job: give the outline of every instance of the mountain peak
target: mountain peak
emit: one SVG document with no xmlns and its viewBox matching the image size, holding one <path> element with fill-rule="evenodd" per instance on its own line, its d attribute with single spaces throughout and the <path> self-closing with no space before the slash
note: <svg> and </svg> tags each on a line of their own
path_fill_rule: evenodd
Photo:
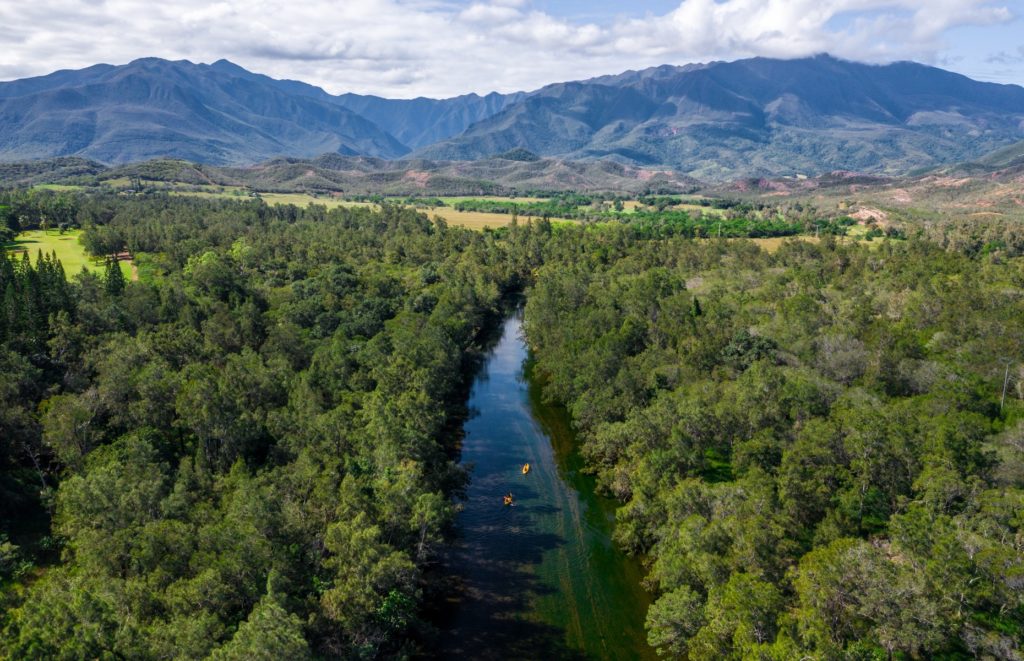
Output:
<svg viewBox="0 0 1024 661">
<path fill-rule="evenodd" d="M 416 157 L 438 160 L 482 160 L 497 154 L 518 158 L 605 159 L 633 165 L 673 168 L 705 179 L 821 173 L 839 169 L 884 174 L 970 159 L 1024 138 L 1024 87 L 976 82 L 964 76 L 913 62 L 871 66 L 824 53 L 786 61 L 761 57 L 735 61 L 659 66 L 579 81 L 556 83 L 528 93 L 480 95 L 473 93 L 447 99 L 420 98 L 397 100 L 351 94 L 334 96 L 315 86 L 253 73 L 223 58 L 208 65 L 146 57 L 118 67 L 104 65 L 0 84 L 0 160 L 77 155 L 111 163 L 165 156 L 211 163 L 250 163 L 278 156 L 304 157 L 327 153 L 399 158 L 414 149 Z"/>
<path fill-rule="evenodd" d="M 209 65 L 210 68 L 214 70 L 232 73 L 239 73 L 250 74 L 251 72 L 240 66 L 226 59 L 221 58 Z"/>
<path fill-rule="evenodd" d="M 544 157 L 568 159 L 608 159 L 639 165 L 666 165 L 700 178 L 717 179 L 746 175 L 816 174 L 836 170 L 889 173 L 969 159 L 1024 138 L 1024 88 L 978 82 L 953 73 L 918 64 L 865 65 L 824 54 L 789 60 L 760 58 L 677 67 L 663 66 L 545 87 L 508 109 L 471 127 L 463 135 L 416 152 L 415 156 L 437 159 L 475 159 L 523 148 Z"/>
<path fill-rule="evenodd" d="M 311 157 L 327 152 L 356 153 L 396 159 L 410 150 L 369 120 L 329 100 L 291 90 L 287 84 L 248 72 L 224 60 L 212 66 L 147 57 L 120 66 L 60 73 L 34 80 L 0 83 L 0 159 L 15 160 L 76 155 L 107 163 L 120 163 L 157 158 L 174 158 L 213 164 L 248 164 L 281 155 Z"/>
<path fill-rule="evenodd" d="M 135 59 L 128 63 L 127 67 L 156 67 L 160 68 L 167 67 L 196 67 L 195 63 L 185 59 L 179 60 L 172 60 L 156 57 L 145 57 Z"/>
</svg>

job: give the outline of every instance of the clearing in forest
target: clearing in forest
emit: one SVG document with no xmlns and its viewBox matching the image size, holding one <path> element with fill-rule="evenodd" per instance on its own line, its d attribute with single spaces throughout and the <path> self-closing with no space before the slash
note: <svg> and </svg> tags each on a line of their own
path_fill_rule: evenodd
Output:
<svg viewBox="0 0 1024 661">
<path fill-rule="evenodd" d="M 36 261 L 39 250 L 48 255 L 53 251 L 62 264 L 66 274 L 69 278 L 79 273 L 84 266 L 91 271 L 101 273 L 105 270 L 105 258 L 93 258 L 88 255 L 83 245 L 79 242 L 80 230 L 71 230 L 61 233 L 56 230 L 32 230 L 19 233 L 14 242 L 7 245 L 6 249 L 11 253 L 28 252 L 31 260 Z M 120 261 L 120 267 L 126 279 L 135 279 L 130 259 L 122 257 Z"/>
</svg>

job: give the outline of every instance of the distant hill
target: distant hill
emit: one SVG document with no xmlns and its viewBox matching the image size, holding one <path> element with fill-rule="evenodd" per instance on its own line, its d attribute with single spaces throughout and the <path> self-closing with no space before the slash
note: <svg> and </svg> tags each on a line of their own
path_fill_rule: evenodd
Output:
<svg viewBox="0 0 1024 661">
<path fill-rule="evenodd" d="M 446 99 L 393 100 L 350 94 L 336 96 L 300 81 L 276 80 L 222 60 L 210 65 L 145 58 L 123 66 L 102 65 L 0 84 L 0 161 L 74 156 L 109 164 L 168 158 L 217 165 L 249 165 L 280 157 L 310 159 L 325 154 L 415 161 L 384 170 L 414 170 L 415 162 L 508 161 L 525 170 L 536 157 L 542 164 L 605 161 L 653 171 L 668 170 L 711 181 L 818 174 L 839 170 L 892 176 L 982 158 L 1015 159 L 1024 136 L 1024 87 L 977 82 L 957 74 L 911 62 L 874 66 L 820 56 L 795 60 L 754 59 L 683 66 L 665 66 L 548 86 L 530 93 L 469 95 Z"/>
<path fill-rule="evenodd" d="M 140 178 L 145 188 L 215 192 L 216 187 L 236 187 L 262 192 L 294 192 L 320 194 L 415 196 L 472 195 L 503 195 L 562 192 L 610 192 L 632 194 L 703 194 L 715 197 L 805 200 L 813 206 L 834 204 L 852 214 L 921 218 L 968 214 L 988 219 L 1021 218 L 1024 195 L 1024 141 L 983 155 L 972 161 L 947 165 L 900 176 L 874 175 L 838 170 L 811 177 L 748 177 L 719 182 L 697 180 L 668 169 L 641 168 L 608 160 L 572 161 L 537 157 L 530 152 L 518 151 L 494 158 L 455 162 L 414 159 L 395 160 L 328 154 L 312 159 L 276 158 L 252 166 L 213 166 L 179 160 L 159 159 L 115 166 L 70 157 L 14 163 L 0 163 L 0 187 L 58 184 L 123 190 L 130 179 Z"/>
<path fill-rule="evenodd" d="M 997 169 L 1024 165 L 1024 140 L 1010 145 L 983 156 L 977 160 L 976 164 L 985 168 L 992 168 Z"/>
<path fill-rule="evenodd" d="M 76 157 L 59 157 L 61 158 L 20 162 L 0 162 L 0 187 L 19 187 L 53 183 L 89 181 L 106 171 L 106 167 L 100 163 Z"/>
<path fill-rule="evenodd" d="M 393 100 L 370 95 L 346 94 L 335 96 L 328 93 L 321 88 L 298 81 L 273 79 L 263 75 L 250 72 L 226 60 L 219 60 L 210 67 L 219 72 L 262 82 L 289 94 L 310 97 L 349 109 L 369 119 L 411 149 L 419 148 L 460 134 L 474 123 L 490 117 L 525 97 L 524 93 L 506 94 L 491 93 L 485 96 L 471 94 L 445 99 L 418 98 Z"/>
<path fill-rule="evenodd" d="M 0 159 L 13 160 L 73 155 L 108 163 L 120 163 L 160 157 L 185 159 L 209 163 L 253 163 L 276 155 L 313 156 L 326 152 L 397 158 L 410 150 L 371 121 L 335 103 L 285 91 L 269 79 L 248 74 L 241 69 L 144 58 L 123 66 L 100 65 L 79 71 L 61 71 L 48 76 L 0 84 Z"/>
<path fill-rule="evenodd" d="M 336 97 L 337 103 L 374 121 L 412 149 L 420 148 L 461 134 L 474 123 L 484 120 L 527 97 L 522 93 L 506 95 L 492 93 L 485 96 L 473 94 L 442 100 L 420 98 L 409 100 L 391 100 L 378 97 L 347 94 Z"/>
<path fill-rule="evenodd" d="M 1024 87 L 977 82 L 950 72 L 913 63 L 872 66 L 821 56 L 797 60 L 754 59 L 697 66 L 656 68 L 586 81 L 547 86 L 470 128 L 460 136 L 417 151 L 416 156 L 444 159 L 474 159 L 520 147 L 545 156 L 575 159 L 609 158 L 631 163 L 669 165 L 698 177 L 713 179 L 794 174 L 815 174 L 839 169 L 876 173 L 901 173 L 914 169 L 969 159 L 1024 138 Z"/>
<path fill-rule="evenodd" d="M 276 158 L 251 166 L 211 166 L 179 160 L 162 159 L 112 166 L 76 159 L 63 158 L 25 163 L 0 164 L 0 187 L 51 184 L 98 186 L 137 177 L 145 184 L 151 182 L 204 186 L 240 186 L 263 192 L 294 192 L 397 195 L 469 195 L 569 191 L 603 191 L 645 193 L 681 193 L 695 191 L 701 183 L 668 170 L 647 169 L 608 161 L 563 161 L 555 159 L 526 158 L 526 154 L 514 153 L 505 158 L 494 158 L 468 162 L 438 162 L 422 160 L 394 160 L 326 154 L 314 159 Z"/>
</svg>

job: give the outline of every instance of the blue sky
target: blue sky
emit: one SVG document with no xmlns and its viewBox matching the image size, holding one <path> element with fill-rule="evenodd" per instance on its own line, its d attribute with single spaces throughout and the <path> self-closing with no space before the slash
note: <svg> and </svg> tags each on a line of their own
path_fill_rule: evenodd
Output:
<svg viewBox="0 0 1024 661">
<path fill-rule="evenodd" d="M 938 64 L 977 79 L 1003 83 L 1024 84 L 1024 19 L 1018 18 L 1005 24 L 983 27 L 962 27 L 951 30 L 948 37 L 950 47 L 942 56 Z"/>
<path fill-rule="evenodd" d="M 211 62 L 224 57 L 256 72 L 315 83 L 334 93 L 353 91 L 401 98 L 534 89 L 545 84 L 658 65 L 763 56 L 791 58 L 823 53 L 876 64 L 906 59 L 932 64 L 992 82 L 1024 84 L 1024 0 L 657 0 L 624 3 L 605 0 L 213 0 L 32 0 L 0 0 L 0 25 L 4 26 L 0 63 L 0 81 L 104 62 L 118 64 L 148 56 Z"/>
</svg>

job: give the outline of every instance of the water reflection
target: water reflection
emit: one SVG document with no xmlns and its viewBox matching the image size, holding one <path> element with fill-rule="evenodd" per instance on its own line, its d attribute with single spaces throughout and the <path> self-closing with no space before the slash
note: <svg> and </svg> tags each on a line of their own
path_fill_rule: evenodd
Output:
<svg viewBox="0 0 1024 661">
<path fill-rule="evenodd" d="M 581 473 L 582 463 L 576 451 L 564 411 L 542 404 L 537 388 L 523 372 L 528 353 L 520 335 L 521 315 L 514 315 L 505 322 L 502 337 L 490 353 L 473 386 L 468 407 L 475 413 L 465 426 L 461 461 L 473 466 L 463 511 L 458 519 L 459 539 L 447 563 L 460 580 L 460 597 L 443 635 L 444 657 L 531 659 L 642 658 L 654 655 L 645 642 L 642 624 L 649 600 L 639 586 L 640 568 L 617 550 L 611 542 L 613 505 L 593 495 L 593 479 Z M 511 491 L 516 505 L 504 507 L 501 497 Z M 531 463 L 531 472 L 523 476 L 522 464 Z"/>
</svg>

